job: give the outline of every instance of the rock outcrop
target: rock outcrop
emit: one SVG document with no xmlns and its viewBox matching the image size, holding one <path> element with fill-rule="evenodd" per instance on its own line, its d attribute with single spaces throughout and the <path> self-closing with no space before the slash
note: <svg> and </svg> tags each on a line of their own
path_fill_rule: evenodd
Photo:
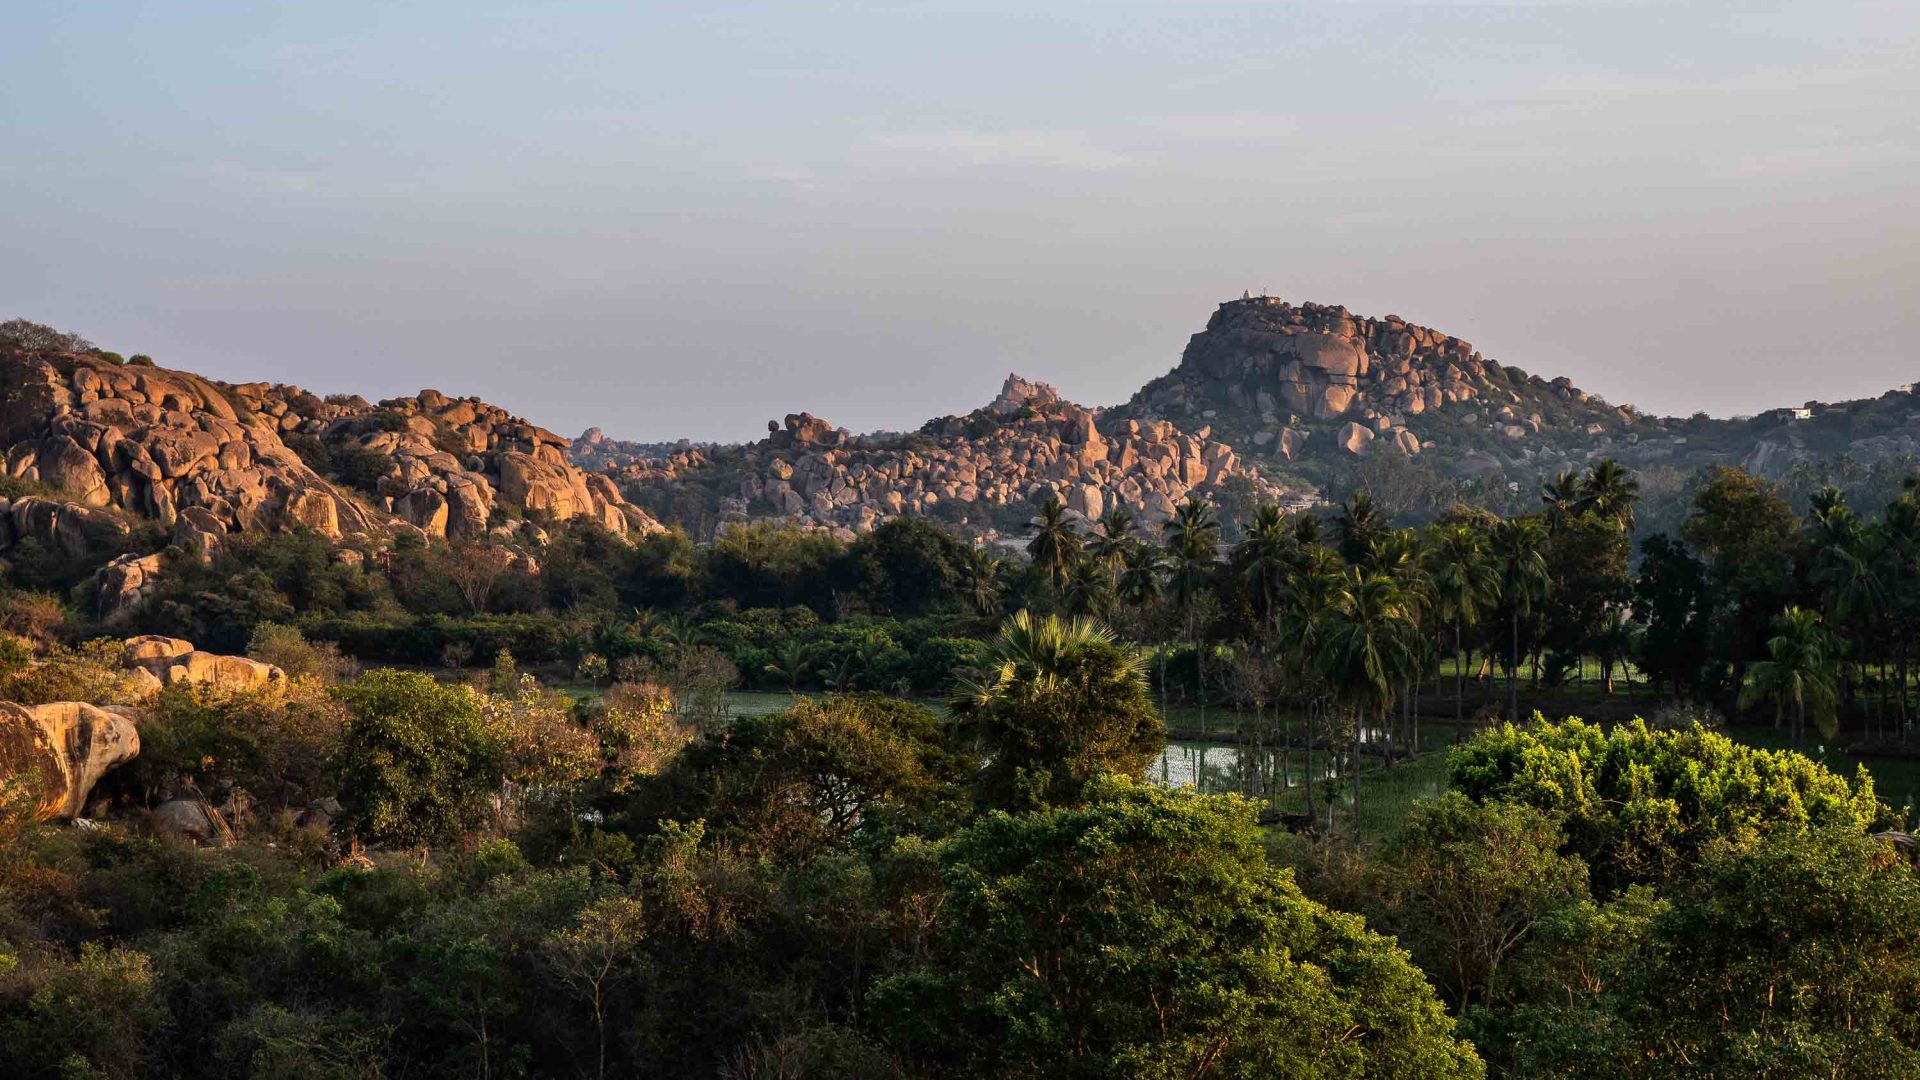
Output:
<svg viewBox="0 0 1920 1080">
<path fill-rule="evenodd" d="M 81 814 L 96 783 L 107 771 L 136 757 L 141 745 L 134 710 L 114 707 L 100 707 L 77 702 L 61 702 L 32 706 L 0 701 L 0 777 L 33 783 L 38 800 L 38 815 L 43 818 L 71 818 Z"/>
<path fill-rule="evenodd" d="M 286 679 L 281 668 L 244 657 L 221 655 L 196 650 L 191 642 L 157 635 L 146 635 L 129 639 L 124 644 L 125 663 L 129 669 L 143 671 L 153 676 L 155 688 L 186 683 L 227 691 L 243 691 L 257 689 Z"/>
<path fill-rule="evenodd" d="M 236 403 L 225 388 L 189 373 L 152 367 L 117 366 L 96 356 L 17 354 L 0 357 L 0 446 L 5 448 L 7 474 L 47 485 L 81 508 L 113 507 L 172 526 L 185 508 L 201 508 L 229 529 L 250 531 L 307 526 L 334 537 L 376 527 L 376 516 L 339 492 L 283 443 L 273 420 Z"/>
<path fill-rule="evenodd" d="M 621 535 L 658 530 L 658 522 L 625 501 L 607 476 L 583 471 L 567 457 L 571 441 L 476 398 L 452 398 L 432 389 L 372 405 L 356 397 L 319 398 L 296 387 L 256 383 L 233 386 L 230 393 L 252 411 L 271 418 L 282 435 L 308 437 L 337 453 L 345 450 L 364 463 L 359 479 L 377 506 L 432 536 L 476 539 L 525 519 L 554 522 L 586 517 Z"/>
<path fill-rule="evenodd" d="M 912 436 L 849 436 L 804 412 L 770 427 L 769 438 L 749 447 L 681 449 L 664 458 L 630 464 L 614 474 L 634 492 L 669 493 L 705 483 L 738 485 L 715 493 L 723 509 L 739 518 L 779 517 L 813 526 L 862 532 L 895 515 L 932 514 L 984 537 L 1026 520 L 1032 503 L 1052 493 L 1075 512 L 1092 519 L 1111 507 L 1128 508 L 1148 523 L 1164 520 L 1188 494 L 1304 504 L 1303 493 L 1272 481 L 1204 427 L 1189 432 L 1170 422 L 1113 418 L 1064 400 L 1047 385 L 1011 375 L 991 404 L 970 414 L 933 420 Z"/>
</svg>

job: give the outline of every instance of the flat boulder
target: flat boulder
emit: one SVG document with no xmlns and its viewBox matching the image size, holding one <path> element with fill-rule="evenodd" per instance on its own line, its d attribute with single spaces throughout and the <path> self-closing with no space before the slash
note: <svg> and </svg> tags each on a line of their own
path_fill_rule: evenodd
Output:
<svg viewBox="0 0 1920 1080">
<path fill-rule="evenodd" d="M 30 706 L 0 701 L 0 780 L 9 783 L 18 780 L 31 784 L 37 798 L 37 815 L 43 819 L 70 818 L 80 815 L 96 783 L 107 771 L 136 757 L 141 749 L 135 711 L 75 702 L 60 702 Z"/>
</svg>

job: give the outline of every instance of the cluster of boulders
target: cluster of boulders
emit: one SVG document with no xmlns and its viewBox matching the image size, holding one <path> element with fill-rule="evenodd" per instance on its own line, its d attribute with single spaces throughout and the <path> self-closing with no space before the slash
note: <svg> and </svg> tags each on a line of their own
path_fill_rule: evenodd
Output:
<svg viewBox="0 0 1920 1080">
<path fill-rule="evenodd" d="M 77 817 L 84 812 L 95 785 L 108 771 L 137 757 L 141 746 L 139 727 L 146 717 L 140 707 L 65 701 L 30 706 L 0 701 L 0 784 L 31 783 L 37 800 L 37 816 L 46 819 Z M 195 684 L 223 691 L 250 691 L 285 682 L 286 676 L 278 667 L 243 657 L 220 655 L 197 650 L 189 641 L 157 636 L 129 638 L 123 645 L 123 664 L 132 677 L 131 697 L 143 698 L 177 683 Z"/>
<path fill-rule="evenodd" d="M 739 493 L 745 504 L 817 525 L 863 531 L 890 517 L 956 506 L 955 520 L 977 521 L 990 516 L 992 508 L 1028 503 L 1053 492 L 1078 514 L 1097 519 L 1108 507 L 1125 506 L 1150 522 L 1166 519 L 1188 494 L 1215 491 L 1230 479 L 1243 478 L 1257 497 L 1286 498 L 1288 492 L 1248 466 L 1228 444 L 1212 439 L 1206 428 L 1186 433 L 1171 423 L 1117 419 L 1107 424 L 1096 412 L 1063 400 L 1049 387 L 1011 374 L 1000 396 L 981 412 L 932 422 L 914 439 L 837 438 L 828 444 L 771 438 L 746 455 L 747 474 Z M 819 422 L 788 427 L 776 435 L 823 428 Z"/>
<path fill-rule="evenodd" d="M 295 387 L 271 383 L 225 384 L 150 365 L 123 365 L 89 354 L 0 353 L 0 449 L 7 475 L 48 488 L 49 493 L 0 501 L 0 557 L 23 539 L 68 556 L 101 555 L 95 591 L 100 614 L 111 619 L 132 610 L 152 594 L 161 576 L 161 551 L 124 551 L 136 521 L 154 521 L 172 532 L 169 546 L 201 560 L 212 559 L 230 533 L 308 529 L 336 541 L 361 542 L 409 528 L 429 536 L 488 540 L 516 547 L 516 557 L 531 560 L 545 523 L 587 518 L 622 536 L 660 530 L 655 519 L 626 501 L 611 477 L 579 469 L 568 457 L 569 441 L 475 398 L 454 399 L 433 390 L 372 404 L 353 396 L 320 397 Z M 314 469 L 313 454 L 351 454 L 363 491 L 331 482 Z"/>
<path fill-rule="evenodd" d="M 1420 454 L 1426 443 L 1408 424 L 1415 418 L 1451 406 L 1478 410 L 1487 428 L 1511 440 L 1540 433 L 1544 420 L 1513 385 L 1539 381 L 1483 358 L 1468 342 L 1390 315 L 1382 319 L 1357 317 L 1340 306 L 1290 303 L 1264 295 L 1224 303 L 1189 343 L 1177 369 L 1147 385 L 1124 410 L 1127 414 L 1220 421 L 1254 451 L 1293 461 L 1317 445 L 1355 456 L 1386 445 L 1406 454 Z M 1586 405 L 1589 397 L 1563 378 L 1538 384 L 1539 393 L 1573 405 Z M 1613 410 L 1596 405 L 1595 411 L 1617 425 Z M 1328 432 L 1332 439 L 1309 440 L 1316 431 Z"/>
<path fill-rule="evenodd" d="M 379 507 L 435 537 L 480 538 L 529 518 L 548 521 L 588 518 L 619 534 L 650 532 L 661 528 L 649 515 L 627 503 L 607 475 L 583 471 L 567 457 L 571 441 L 473 397 L 453 398 L 431 389 L 372 405 L 357 397 L 320 398 L 296 387 L 252 382 L 232 387 L 232 394 L 250 410 L 271 418 L 282 432 L 313 436 L 329 447 L 345 447 L 387 459 L 373 496 Z"/>
<path fill-rule="evenodd" d="M 235 407 L 235 399 L 222 387 L 192 374 L 147 366 L 119 366 L 94 356 L 14 353 L 0 358 L 0 447 L 4 447 L 8 475 L 45 484 L 81 507 L 113 507 L 172 526 L 184 509 L 200 507 L 230 529 L 251 531 L 301 526 L 332 537 L 377 526 L 376 515 L 332 487 L 281 441 L 275 418 Z"/>
</svg>

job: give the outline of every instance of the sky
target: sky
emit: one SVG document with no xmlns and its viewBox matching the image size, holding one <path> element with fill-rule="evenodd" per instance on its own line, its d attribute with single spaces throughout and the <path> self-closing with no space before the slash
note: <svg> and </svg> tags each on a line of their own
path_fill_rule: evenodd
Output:
<svg viewBox="0 0 1920 1080">
<path fill-rule="evenodd" d="M 1660 414 L 1730 413 L 1873 394 L 1920 377 L 1920 3 L 1565 0 L 1247 2 L 1090 0 L 701 3 L 5 0 L 0 28 L 0 318 L 21 315 L 220 379 L 291 381 L 320 392 L 476 394 L 567 435 L 593 424 L 626 439 L 752 440 L 770 418 L 805 409 L 855 430 L 904 429 L 985 403 L 1010 370 L 1052 382 L 1074 401 L 1112 405 L 1172 366 L 1218 302 L 1249 291 L 1399 316 L 1467 339 L 1488 356 Z"/>
</svg>

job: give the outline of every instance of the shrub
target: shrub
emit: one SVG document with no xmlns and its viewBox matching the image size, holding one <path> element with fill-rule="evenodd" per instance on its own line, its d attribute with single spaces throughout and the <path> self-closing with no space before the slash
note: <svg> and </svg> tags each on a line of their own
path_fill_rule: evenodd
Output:
<svg viewBox="0 0 1920 1080">
<path fill-rule="evenodd" d="M 502 781 L 504 748 L 499 734 L 483 721 L 478 695 L 466 688 L 442 686 L 427 675 L 380 669 L 331 690 L 350 712 L 336 760 L 342 782 L 343 822 L 357 834 L 373 842 L 395 845 L 439 844 L 478 827 L 486 818 L 488 798 Z"/>
<path fill-rule="evenodd" d="M 1766 830 L 1835 826 L 1863 832 L 1886 816 L 1865 771 L 1852 783 L 1799 753 L 1752 749 L 1698 726 L 1676 731 L 1656 731 L 1639 721 L 1607 731 L 1576 719 L 1559 724 L 1505 725 L 1450 751 L 1450 786 L 1477 801 L 1510 800 L 1535 806 L 1563 824 L 1571 851 L 1585 858 L 1604 887 L 1668 880 L 1695 860 L 1711 839 L 1750 837 Z"/>
</svg>

